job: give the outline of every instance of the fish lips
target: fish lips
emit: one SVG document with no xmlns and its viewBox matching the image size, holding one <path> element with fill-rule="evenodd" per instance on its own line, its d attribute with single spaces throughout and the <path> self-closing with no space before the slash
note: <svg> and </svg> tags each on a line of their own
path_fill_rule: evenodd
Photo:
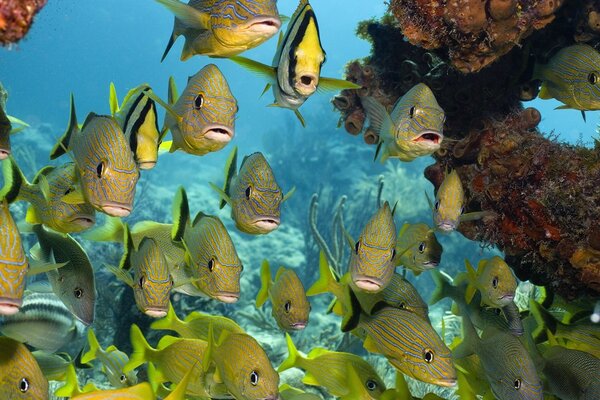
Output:
<svg viewBox="0 0 600 400">
<path fill-rule="evenodd" d="M 215 293 L 214 298 L 224 303 L 234 303 L 238 301 L 240 296 L 239 293 L 229 292 L 220 292 L 216 294 Z"/>
<path fill-rule="evenodd" d="M 423 144 L 427 144 L 433 147 L 435 146 L 439 147 L 443 139 L 443 135 L 440 132 L 432 130 L 426 130 L 419 133 L 420 134 L 411 140 L 414 142 Z"/>
<path fill-rule="evenodd" d="M 111 216 L 120 217 L 126 217 L 131 213 L 132 209 L 131 205 L 115 202 L 103 202 L 99 205 L 101 210 L 101 211 Z"/>
<path fill-rule="evenodd" d="M 252 224 L 262 232 L 270 232 L 278 228 L 280 224 L 280 218 L 274 217 L 263 217 L 253 220 Z"/>
<path fill-rule="evenodd" d="M 430 260 L 422 263 L 422 267 L 425 269 L 433 269 L 438 267 L 439 265 L 439 260 Z"/>
<path fill-rule="evenodd" d="M 276 34 L 279 30 L 281 26 L 281 19 L 271 16 L 258 16 L 253 18 L 249 21 L 246 24 L 242 25 L 242 29 L 248 32 L 262 36 L 272 36 Z"/>
<path fill-rule="evenodd" d="M 146 308 L 144 311 L 145 314 L 153 318 L 162 318 L 166 316 L 167 314 L 167 308 L 165 307 L 154 307 L 150 308 Z"/>
<path fill-rule="evenodd" d="M 13 315 L 19 312 L 19 310 L 22 305 L 22 299 L 14 299 L 2 297 L 0 299 L 0 315 L 4 315 L 6 316 Z"/>
<path fill-rule="evenodd" d="M 497 302 L 499 305 L 504 306 L 508 305 L 509 303 L 513 302 L 514 298 L 515 297 L 513 293 L 508 293 L 498 297 Z"/>
<path fill-rule="evenodd" d="M 307 325 L 307 321 L 297 321 L 299 322 L 292 323 L 289 325 L 290 329 L 295 330 L 301 330 L 305 329 Z"/>
<path fill-rule="evenodd" d="M 435 379 L 435 382 L 430 382 L 439 386 L 448 387 L 455 387 L 457 384 L 457 378 L 441 378 L 439 379 Z"/>
<path fill-rule="evenodd" d="M 296 91 L 300 94 L 304 96 L 309 96 L 313 94 L 317 89 L 319 81 L 319 76 L 311 72 L 304 72 L 300 71 L 295 78 L 294 83 L 294 87 Z"/>
<path fill-rule="evenodd" d="M 95 224 L 95 216 L 93 215 L 76 215 L 70 219 L 70 222 L 79 226 L 83 229 L 87 229 L 91 227 Z"/>
<path fill-rule="evenodd" d="M 154 168 L 157 162 L 155 160 L 153 161 L 147 161 L 139 160 L 137 163 L 139 169 L 144 170 L 148 170 Z"/>
<path fill-rule="evenodd" d="M 201 136 L 213 142 L 226 143 L 230 142 L 234 136 L 234 132 L 232 128 L 221 124 L 212 124 L 205 127 L 204 128 L 201 133 Z"/>
<path fill-rule="evenodd" d="M 437 224 L 437 228 L 444 233 L 447 233 L 456 230 L 458 225 L 456 222 L 447 220 L 443 220 L 445 221 L 439 221 Z"/>
<path fill-rule="evenodd" d="M 5 159 L 9 157 L 11 153 L 10 150 L 4 149 L 0 149 L 0 161 Z"/>
<path fill-rule="evenodd" d="M 370 292 L 377 292 L 383 290 L 383 285 L 381 280 L 375 278 L 362 275 L 354 275 L 352 278 L 354 285 L 359 289 L 363 291 Z"/>
</svg>

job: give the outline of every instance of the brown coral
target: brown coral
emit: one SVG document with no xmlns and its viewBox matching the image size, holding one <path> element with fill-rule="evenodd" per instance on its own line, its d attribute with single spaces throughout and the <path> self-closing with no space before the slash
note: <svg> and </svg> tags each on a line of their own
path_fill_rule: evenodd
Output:
<svg viewBox="0 0 600 400">
<path fill-rule="evenodd" d="M 0 3 L 0 44 L 7 45 L 11 43 L 15 43 L 24 37 L 29 30 L 35 15 L 46 4 L 47 0 L 5 0 Z"/>
</svg>

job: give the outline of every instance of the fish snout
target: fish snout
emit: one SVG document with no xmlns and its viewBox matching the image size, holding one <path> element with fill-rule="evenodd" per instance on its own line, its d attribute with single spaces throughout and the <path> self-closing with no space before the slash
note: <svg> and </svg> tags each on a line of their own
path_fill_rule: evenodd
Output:
<svg viewBox="0 0 600 400">
<path fill-rule="evenodd" d="M 18 299 L 0 298 L 0 315 L 10 316 L 18 313 L 20 308 L 22 304 L 22 299 Z"/>
<path fill-rule="evenodd" d="M 295 82 L 295 88 L 301 95 L 305 96 L 309 96 L 315 92 L 317 88 L 319 81 L 319 77 L 313 73 L 309 72 L 300 72 L 297 76 Z"/>
<path fill-rule="evenodd" d="M 436 382 L 434 383 L 440 386 L 447 387 L 455 387 L 457 384 L 457 378 L 453 377 L 449 378 L 446 378 L 440 379 Z"/>
<path fill-rule="evenodd" d="M 279 18 L 268 16 L 262 16 L 254 18 L 248 22 L 246 26 L 248 31 L 266 36 L 271 36 L 276 34 L 279 30 L 281 26 L 281 21 Z"/>
<path fill-rule="evenodd" d="M 152 169 L 156 165 L 156 161 L 144 161 L 140 160 L 139 162 L 138 160 L 138 165 L 139 169 L 144 170 Z"/>
<path fill-rule="evenodd" d="M 162 318 L 166 316 L 167 315 L 167 311 L 166 309 L 156 308 L 150 308 L 145 310 L 145 314 L 153 318 Z"/>
<path fill-rule="evenodd" d="M 131 207 L 123 204 L 113 203 L 106 203 L 101 205 L 101 210 L 105 213 L 111 216 L 120 217 L 124 217 L 128 216 L 131 212 Z"/>
<path fill-rule="evenodd" d="M 0 149 L 0 160 L 3 160 L 9 157 L 11 153 L 10 150 L 4 149 Z"/>
<path fill-rule="evenodd" d="M 428 269 L 432 269 L 437 268 L 439 264 L 439 260 L 429 260 L 427 261 L 426 261 L 422 264 L 423 268 Z"/>
<path fill-rule="evenodd" d="M 226 126 L 222 125 L 213 124 L 208 126 L 203 130 L 201 135 L 205 138 L 213 142 L 226 143 L 230 142 L 234 135 L 234 131 L 230 128 Z"/>
<path fill-rule="evenodd" d="M 300 321 L 302 322 L 297 322 L 290 324 L 290 328 L 293 330 L 303 330 L 307 326 L 307 322 L 305 321 Z"/>
<path fill-rule="evenodd" d="M 263 218 L 257 219 L 254 223 L 255 226 L 263 232 L 270 232 L 278 228 L 280 224 L 280 219 L 278 218 L 273 217 L 271 218 Z"/>
<path fill-rule="evenodd" d="M 440 133 L 435 131 L 424 131 L 412 140 L 416 142 L 429 144 L 433 146 L 437 146 L 441 145 L 442 140 L 444 136 Z"/>
<path fill-rule="evenodd" d="M 359 289 L 363 291 L 370 292 L 377 292 L 383 289 L 381 281 L 375 278 L 361 275 L 357 275 L 352 277 L 353 282 L 355 286 Z"/>
<path fill-rule="evenodd" d="M 95 224 L 95 216 L 91 215 L 79 215 L 72 218 L 71 222 L 83 228 L 83 229 L 87 229 L 91 227 Z"/>
<path fill-rule="evenodd" d="M 223 292 L 218 294 L 214 297 L 219 301 L 220 301 L 224 303 L 234 303 L 238 301 L 240 296 L 239 297 L 239 292 L 238 294 L 229 292 Z"/>
<path fill-rule="evenodd" d="M 439 221 L 437 224 L 437 228 L 444 233 L 447 233 L 456 230 L 457 226 L 457 223 L 453 221 L 445 220 L 443 221 Z"/>
</svg>

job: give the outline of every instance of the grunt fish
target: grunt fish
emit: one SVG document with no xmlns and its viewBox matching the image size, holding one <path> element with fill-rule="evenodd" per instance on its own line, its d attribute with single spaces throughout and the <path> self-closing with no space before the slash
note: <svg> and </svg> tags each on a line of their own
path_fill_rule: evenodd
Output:
<svg viewBox="0 0 600 400">
<path fill-rule="evenodd" d="M 395 270 L 396 254 L 396 228 L 388 201 L 386 202 L 366 224 L 351 254 L 348 268 L 351 274 L 353 287 L 363 291 L 376 292 L 384 289 L 389 283 Z"/>
<path fill-rule="evenodd" d="M 445 113 L 438 103 L 431 89 L 422 82 L 413 87 L 400 98 L 396 102 L 390 115 L 384 106 L 372 97 L 364 97 L 360 99 L 370 122 L 370 127 L 380 136 L 377 156 L 382 146 L 381 163 L 390 158 L 398 158 L 403 161 L 411 161 L 418 157 L 427 156 L 439 150 L 443 139 L 443 130 L 445 119 Z"/>
<path fill-rule="evenodd" d="M 0 315 L 12 315 L 17 314 L 23 303 L 23 296 L 25 285 L 25 277 L 27 273 L 29 263 L 25 255 L 22 244 L 20 234 L 9 210 L 9 206 L 5 194 L 0 194 L 0 232 Z"/>
<path fill-rule="evenodd" d="M 555 345 L 550 347 L 543 352 L 544 361 L 543 373 L 546 378 L 546 382 L 550 392 L 556 396 L 563 400 L 596 399 L 600 398 L 600 359 L 586 352 L 577 350 L 570 349 Z"/>
<path fill-rule="evenodd" d="M 100 390 L 79 394 L 74 398 L 81 400 L 152 400 L 156 398 L 152 389 L 149 383 L 144 382 L 134 386 L 125 388 L 109 390 Z"/>
<path fill-rule="evenodd" d="M 294 189 L 285 196 L 277 182 L 271 167 L 262 153 L 257 152 L 245 157 L 240 166 L 239 172 L 236 173 L 237 163 L 237 147 L 235 147 L 229 157 L 225 169 L 225 182 L 222 190 L 211 183 L 211 187 L 222 197 L 220 205 L 221 209 L 228 203 L 231 207 L 231 216 L 240 231 L 251 234 L 266 234 L 278 228 L 280 223 L 280 205 L 293 194 Z"/>
<path fill-rule="evenodd" d="M 271 273 L 268 261 L 264 260 L 261 266 L 261 287 L 256 298 L 256 306 L 261 307 L 267 299 L 270 299 L 272 304 L 272 314 L 281 330 L 287 331 L 304 329 L 308 323 L 311 306 L 308 300 L 302 283 L 294 270 L 280 267 L 273 282 L 271 279 Z"/>
<path fill-rule="evenodd" d="M 326 59 L 326 55 L 321 44 L 318 25 L 315 13 L 308 0 L 301 0 L 290 20 L 285 34 L 280 36 L 276 52 L 271 66 L 267 65 L 239 56 L 229 58 L 244 67 L 265 77 L 268 81 L 263 94 L 272 86 L 275 99 L 272 105 L 293 110 L 303 126 L 305 126 L 305 121 L 298 109 L 317 89 L 325 90 L 360 89 L 359 85 L 345 80 L 321 77 L 321 68 Z"/>
<path fill-rule="evenodd" d="M 48 383 L 35 359 L 25 345 L 6 337 L 0 337 L 0 398 L 10 400 L 24 399 L 39 400 L 47 400 L 49 397 Z"/>
<path fill-rule="evenodd" d="M 405 223 L 400 230 L 397 236 L 396 251 L 398 255 L 397 259 L 396 266 L 402 266 L 411 270 L 417 275 L 424 271 L 437 267 L 440 262 L 443 250 L 435 235 L 434 231 L 426 224 L 422 223 L 414 224 Z"/>
<path fill-rule="evenodd" d="M 481 260 L 478 265 L 476 272 L 466 258 L 465 263 L 467 270 L 467 278 L 469 282 L 465 295 L 465 301 L 470 302 L 476 289 L 481 292 L 481 302 L 491 307 L 500 308 L 504 307 L 513 302 L 517 286 L 517 282 L 511 269 L 502 258 L 495 256 L 487 260 Z"/>
<path fill-rule="evenodd" d="M 169 129 L 174 140 L 162 142 L 160 149 L 167 149 L 171 153 L 179 149 L 187 153 L 200 156 L 220 150 L 232 140 L 235 134 L 235 117 L 238 110 L 237 101 L 233 95 L 225 77 L 216 65 L 208 64 L 194 75 L 188 78 L 187 85 L 179 98 L 172 76 L 169 81 L 168 105 L 151 93 L 151 97 L 159 102 L 167 111 L 161 134 L 161 138 Z"/>
<path fill-rule="evenodd" d="M 32 354 L 39 366 L 43 374 L 48 380 L 63 381 L 66 379 L 67 369 L 73 362 L 68 354 L 64 353 L 56 354 L 40 350 L 32 351 Z"/>
<path fill-rule="evenodd" d="M 152 90 L 148 84 L 142 84 L 132 89 L 128 93 L 119 107 L 115 86 L 111 81 L 109 101 L 111 112 L 119 124 L 126 138 L 133 153 L 136 163 L 140 169 L 150 169 L 154 167 L 157 161 L 159 142 L 162 138 L 161 132 L 159 131 L 157 113 L 155 102 L 148 94 Z"/>
<path fill-rule="evenodd" d="M 275 0 L 224 0 L 220 1 L 190 0 L 187 5 L 175 0 L 156 0 L 175 14 L 174 27 L 168 43 L 161 59 L 163 61 L 177 38 L 182 35 L 186 38 L 180 61 L 184 61 L 197 54 L 213 57 L 229 57 L 258 46 L 276 34 L 281 25 Z"/>
<path fill-rule="evenodd" d="M 54 292 L 64 304 L 83 324 L 88 325 L 92 324 L 94 319 L 96 294 L 94 271 L 86 252 L 77 241 L 67 234 L 65 236 L 47 230 L 41 225 L 34 225 L 33 230 L 38 239 L 39 246 L 34 246 L 31 251 L 33 258 L 48 263 L 65 263 L 61 268 L 49 271 L 46 274 Z"/>
<path fill-rule="evenodd" d="M 331 351 L 323 348 L 316 347 L 311 350 L 307 356 L 301 356 L 290 337 L 286 332 L 286 340 L 288 348 L 288 356 L 278 368 L 278 373 L 294 367 L 305 370 L 305 374 L 302 380 L 304 384 L 324 387 L 331 394 L 342 399 L 378 399 L 386 388 L 384 383 L 375 370 L 369 363 L 359 356 L 349 353 Z"/>
<path fill-rule="evenodd" d="M 174 282 L 169 272 L 168 264 L 160 248 L 153 238 L 145 237 L 140 241 L 136 250 L 129 227 L 125 223 L 124 230 L 124 244 L 125 250 L 119 267 L 107 266 L 114 275 L 133 289 L 134 297 L 138 308 L 147 315 L 154 318 L 160 318 L 165 316 L 170 303 L 170 295 Z"/>
<path fill-rule="evenodd" d="M 77 167 L 79 181 L 81 185 L 80 189 L 64 196 L 63 201 L 78 204 L 89 202 L 94 208 L 109 215 L 123 217 L 129 215 L 133 207 L 136 185 L 139 177 L 139 173 L 129 146 L 121 129 L 115 119 L 111 116 L 102 116 L 90 112 L 80 130 L 78 126 L 73 96 L 71 96 L 71 107 L 69 124 L 67 130 L 52 150 L 49 158 L 54 159 L 67 152 L 72 152 L 72 157 Z"/>
<path fill-rule="evenodd" d="M 107 377 L 112 386 L 116 388 L 127 387 L 137 384 L 138 380 L 135 371 L 124 372 L 124 366 L 129 362 L 129 358 L 126 354 L 119 350 L 113 345 L 109 346 L 106 350 L 102 349 L 97 339 L 93 329 L 89 328 L 87 334 L 89 350 L 81 356 L 81 363 L 86 364 L 97 359 L 102 363 L 102 370 Z"/>
</svg>

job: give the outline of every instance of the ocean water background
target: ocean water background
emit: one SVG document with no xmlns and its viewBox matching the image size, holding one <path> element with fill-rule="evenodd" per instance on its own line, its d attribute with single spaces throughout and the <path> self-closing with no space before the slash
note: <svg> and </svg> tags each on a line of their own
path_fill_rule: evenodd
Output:
<svg viewBox="0 0 600 400">
<path fill-rule="evenodd" d="M 79 121 L 83 121 L 88 112 L 108 113 L 108 88 L 111 81 L 115 83 L 120 101 L 129 89 L 146 82 L 165 99 L 168 77 L 173 74 L 180 90 L 184 88 L 187 78 L 209 63 L 215 63 L 226 76 L 240 107 L 234 141 L 220 152 L 198 157 L 181 152 L 162 155 L 155 169 L 142 172 L 133 214 L 125 220 L 131 223 L 145 218 L 170 223 L 171 201 L 177 186 L 184 185 L 188 191 L 193 213 L 200 210 L 220 216 L 228 228 L 245 266 L 241 299 L 238 304 L 226 306 L 207 302 L 207 307 L 235 318 L 237 311 L 251 313 L 259 283 L 258 270 L 263 259 L 269 259 L 274 273 L 279 264 L 296 268 L 307 289 L 318 276 L 315 248 L 306 222 L 311 194 L 320 193 L 319 221 L 328 236 L 332 207 L 342 195 L 347 195 L 345 217 L 351 234 L 357 236 L 364 223 L 375 210 L 374 196 L 379 175 L 384 175 L 384 199 L 399 202 L 396 222 L 399 229 L 404 221 L 431 223 L 431 217 L 423 192 L 432 193 L 432 186 L 422 175 L 423 169 L 433 161 L 427 157 L 408 164 L 391 160 L 384 165 L 372 162 L 374 147 L 365 145 L 361 136 L 353 137 L 337 126 L 339 117 L 329 101 L 335 93 L 316 93 L 300 109 L 308 126 L 304 129 L 291 111 L 267 106 L 273 101 L 271 91 L 258 98 L 266 82 L 228 60 L 196 56 L 184 63 L 178 60 L 184 38 L 178 40 L 163 63 L 159 61 L 172 29 L 173 17 L 168 10 L 152 0 L 50 1 L 38 16 L 30 33 L 25 40 L 9 49 L 0 48 L 0 80 L 9 93 L 7 112 L 27 122 L 33 127 L 12 138 L 17 159 L 29 179 L 48 162 L 48 151 L 67 126 L 70 94 L 74 92 Z M 255 237 L 236 232 L 229 216 L 229 208 L 218 211 L 218 197 L 208 186 L 209 181 L 222 185 L 224 161 L 235 144 L 242 156 L 259 150 L 266 154 L 285 193 L 295 185 L 298 191 L 283 207 L 281 228 L 266 236 Z M 370 44 L 354 36 L 358 21 L 383 15 L 387 8 L 383 1 L 335 0 L 312 0 L 318 18 L 322 44 L 328 54 L 321 76 L 341 77 L 347 61 L 369 55 Z M 588 113 L 586 124 L 577 110 L 554 110 L 558 102 L 536 100 L 525 105 L 537 107 L 542 113 L 541 131 L 558 133 L 560 141 L 589 144 L 595 134 L 598 113 Z M 453 271 L 462 270 L 465 253 L 474 263 L 494 252 L 455 234 L 437 236 L 445 248 L 441 268 Z M 120 255 L 105 245 L 84 243 L 101 279 L 116 280 L 102 271 L 102 263 L 116 263 Z M 282 335 L 276 331 L 263 331 L 246 321 L 245 327 L 264 340 L 273 339 L 270 355 L 273 361 L 285 354 Z M 327 302 L 321 297 L 310 300 L 321 306 L 314 307 L 306 336 L 337 321 L 322 315 Z M 259 47 L 243 55 L 270 65 L 278 39 L 273 38 Z M 432 288 L 430 278 L 425 274 L 414 280 L 426 301 Z M 280 14 L 291 16 L 297 5 L 297 1 L 278 1 Z M 109 304 L 100 304 L 95 327 L 114 323 L 101 320 Z M 105 346 L 115 328 L 99 336 Z M 131 315 L 131 321 L 139 320 L 140 315 Z M 117 346 L 127 348 L 128 343 L 120 342 Z M 161 125 L 164 111 L 159 107 Z M 15 213 L 22 215 L 22 205 Z M 123 295 L 132 296 L 128 288 Z M 65 157 L 57 162 L 70 161 Z"/>
</svg>

